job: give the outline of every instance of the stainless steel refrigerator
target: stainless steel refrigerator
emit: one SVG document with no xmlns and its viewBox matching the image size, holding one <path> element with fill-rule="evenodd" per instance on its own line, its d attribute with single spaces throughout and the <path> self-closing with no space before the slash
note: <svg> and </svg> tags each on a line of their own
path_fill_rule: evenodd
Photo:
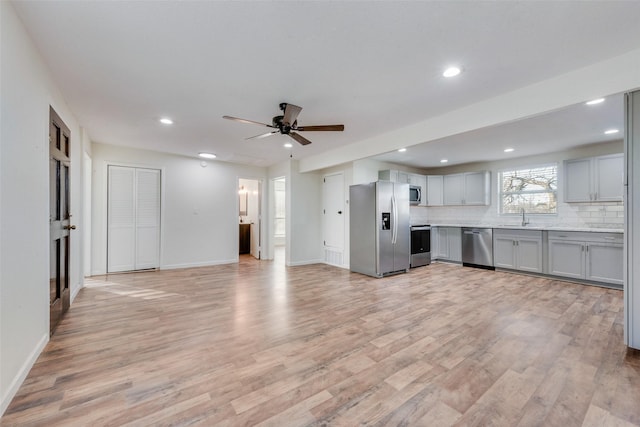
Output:
<svg viewBox="0 0 640 427">
<path fill-rule="evenodd" d="M 370 183 L 350 186 L 349 204 L 350 208 L 350 270 L 356 272 L 376 277 L 381 277 L 392 274 L 407 272 L 410 266 L 410 214 L 409 185 L 387 181 L 379 181 Z"/>
</svg>

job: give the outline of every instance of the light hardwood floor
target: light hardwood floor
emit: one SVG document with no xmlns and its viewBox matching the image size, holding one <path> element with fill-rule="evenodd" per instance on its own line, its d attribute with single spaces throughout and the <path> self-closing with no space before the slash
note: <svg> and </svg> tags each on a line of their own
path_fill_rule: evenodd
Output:
<svg viewBox="0 0 640 427">
<path fill-rule="evenodd" d="M 451 425 L 500 426 L 579 426 L 640 425 L 640 356 L 623 345 L 623 304 L 621 291 L 439 263 L 397 276 L 377 280 L 326 265 L 287 267 L 268 261 L 256 261 L 247 255 L 239 264 L 169 271 L 114 275 L 89 279 L 1 420 L 2 425 L 83 425 L 100 426 L 192 425 L 341 426 L 370 425 L 446 426 Z"/>
</svg>

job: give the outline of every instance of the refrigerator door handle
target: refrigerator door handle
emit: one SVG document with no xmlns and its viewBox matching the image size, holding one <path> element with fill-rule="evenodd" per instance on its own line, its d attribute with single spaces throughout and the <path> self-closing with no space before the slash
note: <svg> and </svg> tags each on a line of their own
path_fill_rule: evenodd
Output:
<svg viewBox="0 0 640 427">
<path fill-rule="evenodd" d="M 392 228 L 392 244 L 396 245 L 397 237 L 397 232 L 398 214 L 395 196 L 392 196 L 391 200 L 392 204 L 392 209 L 393 215 L 392 219 L 393 223 Z"/>
</svg>

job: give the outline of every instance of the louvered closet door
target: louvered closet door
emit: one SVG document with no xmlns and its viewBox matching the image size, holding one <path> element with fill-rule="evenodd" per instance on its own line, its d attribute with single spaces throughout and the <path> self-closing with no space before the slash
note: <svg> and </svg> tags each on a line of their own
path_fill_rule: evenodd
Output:
<svg viewBox="0 0 640 427">
<path fill-rule="evenodd" d="M 160 206 L 160 170 L 113 166 L 109 166 L 108 191 L 108 239 L 107 272 L 116 272 L 155 268 L 159 267 Z"/>
<path fill-rule="evenodd" d="M 159 248 L 160 226 L 160 171 L 148 169 L 136 169 L 136 244 L 135 269 L 146 269 L 159 267 Z"/>
</svg>

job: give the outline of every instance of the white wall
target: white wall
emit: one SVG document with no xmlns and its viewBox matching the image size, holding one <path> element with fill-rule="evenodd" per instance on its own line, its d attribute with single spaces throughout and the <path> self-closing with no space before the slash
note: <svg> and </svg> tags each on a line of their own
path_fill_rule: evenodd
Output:
<svg viewBox="0 0 640 427">
<path fill-rule="evenodd" d="M 288 206 L 290 207 L 287 218 L 291 229 L 287 231 L 289 255 L 289 265 L 301 265 L 322 262 L 322 176 L 316 172 L 298 173 L 298 164 L 297 160 L 291 160 L 291 176 L 287 181 L 289 198 L 290 202 Z"/>
<path fill-rule="evenodd" d="M 566 151 L 536 156 L 523 157 L 491 162 L 484 162 L 429 170 L 424 173 L 434 175 L 487 170 L 491 171 L 491 206 L 453 206 L 431 207 L 412 207 L 412 223 L 419 216 L 428 223 L 435 224 L 451 223 L 488 224 L 518 224 L 521 220 L 520 216 L 507 215 L 499 216 L 498 181 L 498 172 L 507 168 L 532 166 L 553 163 L 558 163 L 558 215 L 526 215 L 532 225 L 544 225 L 586 227 L 617 228 L 623 229 L 624 211 L 622 202 L 564 203 L 563 168 L 563 160 L 596 156 L 623 152 L 623 144 L 621 140 L 607 143 L 590 145 Z"/>
<path fill-rule="evenodd" d="M 107 231 L 106 220 L 107 196 L 106 189 L 107 165 L 112 164 L 160 169 L 162 174 L 161 183 L 162 198 L 161 207 L 161 269 L 192 267 L 237 262 L 238 254 L 238 177 L 243 176 L 265 177 L 266 169 L 215 161 L 206 161 L 206 167 L 201 166 L 201 159 L 103 144 L 93 143 L 92 258 L 93 275 L 104 274 L 106 270 L 106 251 Z"/>
<path fill-rule="evenodd" d="M 2 142 L 0 150 L 0 397 L 0 414 L 4 411 L 48 339 L 49 333 L 49 170 L 48 157 L 49 105 L 53 107 L 71 130 L 71 210 L 73 221 L 79 228 L 71 235 L 71 294 L 73 299 L 82 285 L 83 267 L 81 260 L 82 246 L 82 144 L 88 140 L 53 82 L 45 65 L 10 3 L 3 0 L 0 4 L 0 138 Z"/>
</svg>

